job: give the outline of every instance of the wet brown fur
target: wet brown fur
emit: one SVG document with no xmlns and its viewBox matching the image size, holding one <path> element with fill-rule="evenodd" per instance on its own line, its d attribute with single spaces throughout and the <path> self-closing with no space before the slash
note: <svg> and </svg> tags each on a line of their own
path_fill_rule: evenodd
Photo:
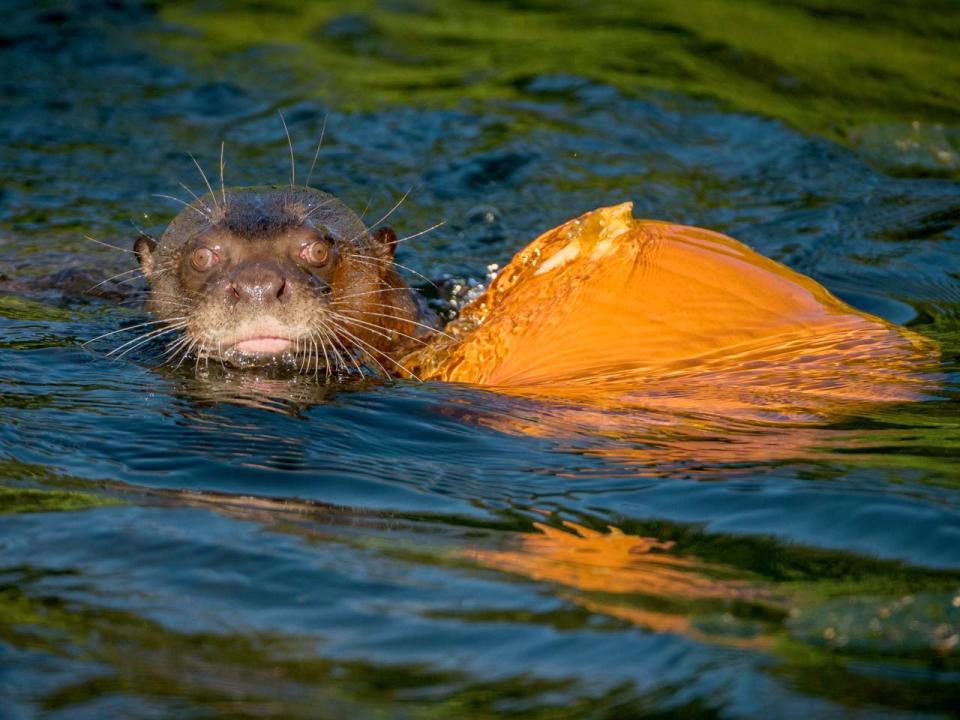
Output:
<svg viewBox="0 0 960 720">
<path fill-rule="evenodd" d="M 168 327 L 178 326 L 182 333 L 170 346 L 171 360 L 182 362 L 187 357 L 225 362 L 240 366 L 261 362 L 232 353 L 229 346 L 238 328 L 255 323 L 266 313 L 289 330 L 289 338 L 296 343 L 295 350 L 279 360 L 312 372 L 359 372 L 364 364 L 382 374 L 399 374 L 399 358 L 424 344 L 438 321 L 403 280 L 392 263 L 397 241 L 391 230 L 371 232 L 349 208 L 333 196 L 305 187 L 268 186 L 211 191 L 183 208 L 156 242 L 141 236 L 134 248 L 151 289 L 147 309 Z M 225 288 L 231 273 L 241 272 L 240 263 L 250 272 L 280 272 L 287 284 L 283 302 L 231 301 Z M 332 242 L 331 262 L 321 272 L 290 257 L 289 246 L 305 233 L 320 234 Z M 212 272 L 201 277 L 190 265 L 190 255 L 198 245 L 216 241 L 229 248 L 229 256 Z"/>
</svg>

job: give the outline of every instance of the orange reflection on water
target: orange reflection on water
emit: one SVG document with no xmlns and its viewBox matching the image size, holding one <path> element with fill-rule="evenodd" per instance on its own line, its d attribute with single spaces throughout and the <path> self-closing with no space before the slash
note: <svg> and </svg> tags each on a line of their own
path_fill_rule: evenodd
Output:
<svg viewBox="0 0 960 720">
<path fill-rule="evenodd" d="M 674 544 L 647 537 L 630 536 L 611 526 L 605 534 L 568 521 L 564 523 L 566 531 L 535 522 L 540 534 L 526 534 L 509 550 L 473 550 L 467 556 L 485 566 L 543 582 L 556 583 L 566 588 L 562 596 L 591 611 L 616 617 L 658 632 L 675 632 L 696 638 L 715 637 L 697 627 L 696 616 L 688 610 L 690 601 L 710 601 L 716 614 L 731 601 L 774 603 L 773 595 L 756 586 L 732 576 L 732 571 L 689 557 L 680 557 L 669 552 Z M 767 647 L 769 639 L 762 636 L 726 638 L 725 643 L 756 647 Z M 636 601 L 636 595 L 651 599 L 654 605 L 677 604 L 676 612 L 659 607 L 652 608 Z"/>
<path fill-rule="evenodd" d="M 654 538 L 627 535 L 612 526 L 604 533 L 567 521 L 563 523 L 569 531 L 563 531 L 541 523 L 533 523 L 541 534 L 523 535 L 520 550 L 478 552 L 477 557 L 487 564 L 535 579 L 558 582 L 581 590 L 617 593 L 646 593 L 664 595 L 723 598 L 737 596 L 748 587 L 742 583 L 711 580 L 695 572 L 703 565 L 699 561 L 658 552 L 674 547 L 674 542 L 662 542 Z"/>
</svg>

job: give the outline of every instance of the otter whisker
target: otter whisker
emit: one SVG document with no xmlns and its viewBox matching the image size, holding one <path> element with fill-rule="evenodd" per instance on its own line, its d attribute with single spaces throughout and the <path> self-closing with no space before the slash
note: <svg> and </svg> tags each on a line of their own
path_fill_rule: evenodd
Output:
<svg viewBox="0 0 960 720">
<path fill-rule="evenodd" d="M 180 203 L 185 207 L 193 210 L 209 221 L 211 218 L 209 213 L 204 211 L 192 204 L 185 201 L 180 198 L 171 195 L 161 194 L 153 194 L 154 197 L 165 198 Z"/>
<path fill-rule="evenodd" d="M 403 365 L 394 359 L 388 354 L 378 349 L 356 336 L 344 330 L 354 341 L 358 342 L 376 352 L 380 354 L 382 357 L 390 362 L 402 371 L 407 372 L 415 379 L 419 382 L 423 381 L 410 371 Z M 379 367 L 383 370 L 385 375 L 389 378 L 391 374 L 385 370 L 382 365 L 374 358 L 375 361 Z"/>
<path fill-rule="evenodd" d="M 339 348 L 335 333 L 331 330 L 324 330 L 329 341 L 331 349 L 336 355 L 338 372 L 340 373 L 349 372 L 348 364 L 342 350 L 342 344 Z"/>
<path fill-rule="evenodd" d="M 386 265 L 390 265 L 407 271 L 419 277 L 435 288 L 439 289 L 435 283 L 426 276 L 415 270 L 399 263 L 394 260 L 385 260 L 383 259 L 354 252 L 349 254 L 351 258 L 363 263 L 371 264 L 380 267 Z"/>
<path fill-rule="evenodd" d="M 195 374 L 199 372 L 199 364 L 201 359 L 203 359 L 205 363 L 205 370 L 209 370 L 209 353 L 207 350 L 205 341 L 201 337 L 200 346 L 197 352 L 194 370 Z"/>
<path fill-rule="evenodd" d="M 311 336 L 313 344 L 315 357 L 316 357 L 315 372 L 314 371 L 315 378 L 319 373 L 319 359 L 320 351 L 322 348 L 324 359 L 324 363 L 326 380 L 329 382 L 331 372 L 329 358 L 327 354 L 324 338 L 321 336 L 318 343 L 317 339 Z"/>
<path fill-rule="evenodd" d="M 95 337 L 82 343 L 82 348 L 101 339 L 120 333 L 125 332 L 149 325 L 182 320 L 186 319 L 186 316 L 158 319 L 148 321 L 131 326 L 124 327 Z"/>
<path fill-rule="evenodd" d="M 420 338 L 415 337 L 394 329 L 387 329 L 379 325 L 353 317 L 347 316 L 337 316 L 339 320 L 358 326 L 357 330 L 366 330 L 375 334 L 387 340 L 394 340 L 394 335 L 398 336 L 422 346 L 427 346 L 429 343 Z"/>
<path fill-rule="evenodd" d="M 185 312 L 189 312 L 191 308 L 187 305 L 182 303 L 172 303 L 170 309 L 172 311 Z M 117 304 L 121 306 L 130 305 L 136 303 L 142 306 L 143 302 L 143 297 L 135 297 Z"/>
<path fill-rule="evenodd" d="M 388 354 L 363 340 L 356 335 L 352 333 L 341 325 L 337 328 L 346 335 L 350 339 L 379 354 L 402 370 L 409 372 L 404 366 L 395 360 Z M 386 376 L 390 378 L 390 374 L 372 354 L 371 357 L 383 371 Z M 369 351 L 367 354 L 370 355 Z"/>
<path fill-rule="evenodd" d="M 205 203 L 201 199 L 192 189 L 183 182 L 179 182 L 179 185 L 185 189 L 194 199 L 198 203 L 200 204 L 209 215 L 212 211 L 210 207 Z"/>
<path fill-rule="evenodd" d="M 142 306 L 144 298 L 139 294 L 115 303 L 119 306 L 129 305 L 136 303 Z M 182 303 L 177 303 L 177 307 L 172 308 L 178 310 L 185 310 L 188 306 Z"/>
<path fill-rule="evenodd" d="M 176 356 L 175 350 L 177 350 L 190 340 L 185 335 L 181 335 L 168 343 L 167 348 L 160 355 L 160 361 L 152 367 L 156 369 L 165 364 L 172 362 L 171 355 Z"/>
<path fill-rule="evenodd" d="M 311 356 L 305 350 L 303 354 L 303 360 L 298 369 L 301 374 L 305 372 Z M 294 358 L 300 356 L 301 352 L 300 348 L 301 338 L 297 337 L 295 341 Z M 304 343 L 305 347 L 306 349 L 306 343 Z"/>
<path fill-rule="evenodd" d="M 372 196 L 368 198 L 362 211 L 359 216 L 362 221 L 366 214 L 369 210 L 372 203 L 373 198 Z"/>
<path fill-rule="evenodd" d="M 160 290 L 156 288 L 151 288 L 151 295 L 154 296 L 166 298 L 173 301 L 178 301 L 185 307 L 189 307 L 189 303 L 186 302 L 183 296 Z M 155 273 L 154 277 L 156 277 Z"/>
<path fill-rule="evenodd" d="M 397 320 L 401 322 L 409 322 L 412 324 L 423 327 L 433 332 L 440 332 L 434 325 L 421 323 L 410 320 L 406 316 L 392 314 L 395 312 L 403 312 L 403 310 L 395 305 L 387 303 L 366 302 L 359 306 L 349 303 L 334 301 L 329 305 L 345 313 L 359 313 L 361 316 L 365 314 L 372 314 L 372 311 L 380 310 L 389 313 L 381 316 L 385 318 Z"/>
<path fill-rule="evenodd" d="M 304 359 L 304 363 L 301 372 L 306 372 L 308 368 L 310 368 L 313 363 L 313 346 L 314 342 L 311 336 L 302 338 L 304 350 L 303 349 Z M 297 345 L 299 349 L 301 338 L 298 338 Z"/>
<path fill-rule="evenodd" d="M 170 272 L 170 268 L 163 268 L 153 272 L 151 277 L 154 282 Z M 141 278 L 146 279 L 146 275 L 143 275 L 140 268 L 135 268 L 133 272 L 141 271 L 141 275 L 120 282 L 117 284 L 124 284 L 132 282 L 135 282 Z"/>
<path fill-rule="evenodd" d="M 324 327 L 319 325 L 315 328 L 320 334 L 320 344 L 323 350 L 327 370 L 326 374 L 328 381 L 330 376 L 330 363 L 327 351 L 327 344 L 330 340 L 330 335 L 328 330 Z M 333 345 L 330 341 L 330 350 L 334 355 L 337 362 L 337 368 L 338 373 L 343 367 L 343 361 L 338 350 Z"/>
<path fill-rule="evenodd" d="M 175 345 L 185 345 L 190 343 L 196 338 L 188 332 L 187 332 L 175 340 L 170 344 Z"/>
<path fill-rule="evenodd" d="M 126 307 L 136 305 L 141 308 L 145 299 L 141 295 L 137 295 L 123 300 L 118 301 L 114 304 L 119 307 Z"/>
<path fill-rule="evenodd" d="M 418 275 L 432 285 L 435 284 L 429 278 L 408 267 L 397 262 L 397 260 L 387 259 L 354 251 L 349 253 L 350 258 L 368 262 L 380 266 L 392 266 L 403 269 Z"/>
<path fill-rule="evenodd" d="M 139 268 L 135 268 L 115 274 L 109 277 L 88 288 L 85 292 L 88 293 L 106 284 L 111 281 L 123 276 L 141 272 Z M 135 280 L 141 278 L 142 274 L 141 275 L 133 278 Z"/>
<path fill-rule="evenodd" d="M 304 364 L 301 370 L 302 373 L 307 372 L 312 366 L 315 371 L 319 362 L 319 358 L 314 359 L 314 351 L 315 341 L 311 335 L 309 335 L 298 339 L 298 348 L 301 338 L 303 343 Z"/>
<path fill-rule="evenodd" d="M 365 310 L 359 311 L 364 315 L 370 315 L 383 318 L 396 320 L 402 322 L 411 324 L 437 333 L 447 339 L 453 340 L 454 338 L 441 330 L 437 329 L 430 325 L 399 316 Z M 416 339 L 409 336 L 412 339 Z"/>
<path fill-rule="evenodd" d="M 319 365 L 319 350 L 322 349 L 324 358 L 324 364 L 327 376 L 329 378 L 331 367 L 331 361 L 326 349 L 327 343 L 327 339 L 323 329 L 318 326 L 311 326 L 310 331 L 310 336 L 317 350 L 317 361 Z M 317 367 L 317 374 L 319 369 Z"/>
<path fill-rule="evenodd" d="M 183 363 L 190 355 L 193 351 L 194 347 L 200 342 L 200 338 L 195 338 L 190 341 L 182 355 L 180 360 L 174 368 L 174 370 L 178 369 Z"/>
<path fill-rule="evenodd" d="M 354 366 L 359 376 L 363 378 L 364 374 L 363 369 L 354 352 L 347 348 L 344 342 L 337 334 L 340 329 L 335 327 L 331 336 L 333 341 L 339 345 L 342 351 L 342 356 L 344 359 L 344 369 L 348 371 L 347 365 L 347 361 Z"/>
<path fill-rule="evenodd" d="M 320 362 L 316 339 L 312 333 L 304 338 L 304 351 L 308 359 L 305 372 L 309 372 L 312 368 L 314 377 L 319 373 L 319 366 Z"/>
<path fill-rule="evenodd" d="M 125 342 L 115 348 L 105 355 L 109 357 L 114 355 L 126 347 L 117 357 L 121 357 L 130 351 L 151 340 L 162 335 L 179 330 L 186 326 L 187 322 L 181 322 L 167 327 L 157 328 L 144 333 L 131 340 Z"/>
<path fill-rule="evenodd" d="M 207 176 L 202 167 L 193 154 L 187 153 L 197 168 L 211 196 L 214 206 L 218 213 L 222 212 L 222 208 L 218 204 L 215 194 Z"/>
<path fill-rule="evenodd" d="M 162 355 L 166 356 L 174 356 L 167 359 L 170 361 L 175 357 L 177 352 L 185 347 L 191 340 L 188 335 L 182 335 L 169 343 L 167 348 Z"/>
<path fill-rule="evenodd" d="M 188 346 L 182 357 L 180 361 L 175 368 L 176 369 L 180 367 L 181 365 L 187 358 L 192 356 L 196 348 L 200 347 L 200 338 L 194 338 Z"/>
<path fill-rule="evenodd" d="M 117 285 L 130 285 L 146 278 L 146 276 L 141 273 L 117 282 Z M 113 278 L 108 279 L 99 284 L 94 286 L 91 290 L 97 287 Z"/>
<path fill-rule="evenodd" d="M 181 327 L 164 327 L 160 328 L 155 328 L 147 333 L 142 333 L 107 352 L 105 357 L 110 357 L 129 345 L 137 343 L 143 340 L 150 340 L 155 337 L 160 337 L 170 332 L 175 332 L 182 329 Z"/>
<path fill-rule="evenodd" d="M 83 235 L 84 239 L 97 244 L 119 251 L 128 253 L 135 254 L 133 250 L 126 248 L 119 247 L 93 238 L 87 235 Z"/>
<path fill-rule="evenodd" d="M 150 334 L 160 332 L 171 328 L 175 329 L 179 329 L 186 326 L 188 322 L 186 318 L 182 318 L 179 320 L 175 320 L 169 319 L 163 320 L 164 327 L 155 327 L 145 331 L 134 338 L 121 344 L 109 352 L 108 355 L 113 353 L 126 345 Z"/>
<path fill-rule="evenodd" d="M 376 302 L 367 302 L 363 304 L 363 308 L 370 307 L 385 310 L 398 310 L 396 304 Z M 343 302 L 339 299 L 331 302 L 331 305 L 337 307 L 342 307 L 349 311 L 355 310 L 352 304 Z"/>
<path fill-rule="evenodd" d="M 377 221 L 370 225 L 371 230 L 377 227 L 391 216 L 400 206 L 406 199 L 412 191 L 414 187 L 410 187 L 389 211 Z M 351 244 L 361 237 L 363 233 L 360 233 L 349 241 Z"/>
<path fill-rule="evenodd" d="M 411 290 L 406 287 L 384 287 L 374 290 L 361 292 L 337 296 L 336 302 L 365 296 L 374 295 L 386 292 L 408 292 Z"/>
<path fill-rule="evenodd" d="M 360 324 L 378 330 L 382 333 L 382 337 L 389 338 L 391 332 L 403 337 L 412 340 L 418 340 L 418 339 L 399 330 L 392 328 L 387 328 L 383 326 L 369 321 L 357 316 L 343 312 L 338 312 L 328 307 L 328 314 L 340 320 L 350 323 Z"/>
<path fill-rule="evenodd" d="M 296 186 L 295 163 L 295 156 L 293 146 L 292 139 L 283 114 L 282 111 L 278 110 L 279 115 L 287 138 L 290 156 L 291 170 L 290 188 L 292 189 Z"/>
<path fill-rule="evenodd" d="M 128 218 L 128 221 L 131 225 L 140 235 L 145 237 L 155 242 L 158 239 L 147 233 L 137 224 L 133 218 Z"/>
<path fill-rule="evenodd" d="M 118 354 L 114 355 L 114 359 L 120 359 L 129 353 L 166 334 L 180 330 L 182 328 L 168 328 L 161 331 L 151 333 L 150 336 L 145 336 L 138 342 L 132 345 Z M 107 354 L 108 357 L 113 356 L 113 352 Z"/>
<path fill-rule="evenodd" d="M 170 273 L 172 268 L 162 268 L 160 269 L 154 270 L 149 279 L 151 283 L 152 283 Z M 142 276 L 147 279 L 146 275 Z"/>
<path fill-rule="evenodd" d="M 350 317 L 342 315 L 331 313 L 336 318 L 346 323 L 356 324 L 382 338 L 389 340 L 391 337 L 389 333 L 384 329 L 377 325 Z"/>
<path fill-rule="evenodd" d="M 320 209 L 333 202 L 336 199 L 332 197 L 319 203 L 309 208 L 307 212 L 299 216 L 298 221 L 303 224 L 307 220 Z"/>
<path fill-rule="evenodd" d="M 228 207 L 228 203 L 225 188 L 225 172 L 224 155 L 225 141 L 221 141 L 220 152 L 220 161 L 219 165 L 220 175 L 220 186 L 224 210 Z"/>
<path fill-rule="evenodd" d="M 339 313 L 331 312 L 330 314 L 338 319 L 364 327 L 377 334 L 385 339 L 392 339 L 390 333 L 395 333 L 400 336 L 422 345 L 427 345 L 427 343 L 420 339 L 393 329 L 388 330 L 379 325 L 350 316 L 344 315 Z"/>
<path fill-rule="evenodd" d="M 324 139 L 328 116 L 325 116 L 324 118 L 319 141 L 306 179 L 305 186 L 309 187 L 311 178 L 319 156 L 321 147 Z"/>
<path fill-rule="evenodd" d="M 176 360 L 179 354 L 180 358 L 174 368 L 177 369 L 189 355 L 191 350 L 195 343 L 189 336 L 184 336 L 170 344 L 172 345 L 164 354 L 165 362 L 172 363 Z"/>
<path fill-rule="evenodd" d="M 304 364 L 301 370 L 301 373 L 306 373 L 308 368 L 315 367 L 313 351 L 313 341 L 312 337 L 303 337 L 304 352 L 304 358 L 305 356 Z M 299 345 L 299 339 L 298 341 L 298 347 Z"/>
<path fill-rule="evenodd" d="M 337 327 L 338 331 L 345 335 L 354 342 L 359 344 L 369 349 L 363 353 L 374 362 L 380 370 L 385 378 L 389 378 L 390 374 L 374 355 L 368 351 L 372 350 L 380 353 L 389 359 L 387 355 L 373 346 L 352 333 L 341 325 Z"/>
<path fill-rule="evenodd" d="M 446 220 L 441 220 L 441 221 L 421 231 L 395 240 L 384 244 L 391 245 L 395 245 L 424 235 L 446 224 Z"/>
<path fill-rule="evenodd" d="M 363 376 L 363 371 L 356 359 L 346 347 L 342 341 L 338 336 L 336 331 L 340 329 L 336 324 L 333 329 L 326 328 L 331 330 L 331 341 L 339 345 L 343 352 L 343 357 L 349 359 L 356 368 L 359 375 Z M 327 327 L 324 322 L 324 327 Z"/>
</svg>

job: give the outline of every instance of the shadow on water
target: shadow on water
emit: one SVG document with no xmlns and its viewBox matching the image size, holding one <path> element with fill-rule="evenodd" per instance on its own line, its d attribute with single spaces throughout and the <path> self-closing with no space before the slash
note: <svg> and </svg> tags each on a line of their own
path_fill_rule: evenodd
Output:
<svg viewBox="0 0 960 720">
<path fill-rule="evenodd" d="M 286 3 L 137 3 L 44 3 L 10 10 L 0 37 L 2 98 L 0 219 L 0 695 L 12 716 L 241 717 L 909 717 L 952 714 L 960 704 L 960 494 L 957 446 L 960 351 L 954 61 L 958 14 L 946 4 L 878 4 L 868 16 L 848 2 L 748 3 L 723 13 L 715 3 L 653 4 L 641 15 L 629 4 L 428 2 Z M 638 214 L 719 229 L 812 276 L 855 305 L 931 337 L 942 347 L 941 386 L 929 398 L 803 418 L 739 417 L 695 407 L 597 408 L 566 400 L 503 395 L 463 385 L 401 381 L 334 384 L 194 367 L 156 368 L 149 351 L 107 360 L 124 332 L 84 349 L 82 342 L 143 320 L 133 278 L 120 276 L 89 296 L 85 289 L 133 266 L 128 249 L 139 231 L 159 231 L 177 206 L 154 196 L 199 183 L 188 150 L 211 168 L 224 137 L 230 183 L 282 181 L 290 171 L 277 109 L 283 109 L 302 163 L 328 123 L 316 182 L 375 220 L 413 186 L 395 218 L 400 235 L 447 223 L 401 248 L 400 261 L 435 279 L 460 302 L 535 234 L 592 207 L 633 199 Z"/>
</svg>

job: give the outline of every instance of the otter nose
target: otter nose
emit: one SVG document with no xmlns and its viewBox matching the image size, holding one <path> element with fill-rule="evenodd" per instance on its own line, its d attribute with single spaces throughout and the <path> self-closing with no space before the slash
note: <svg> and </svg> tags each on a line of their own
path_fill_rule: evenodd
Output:
<svg viewBox="0 0 960 720">
<path fill-rule="evenodd" d="M 237 302 L 241 301 L 252 302 L 263 305 L 275 302 L 285 302 L 292 294 L 292 288 L 280 266 L 274 263 L 251 262 L 239 266 L 232 275 L 226 289 L 229 298 Z"/>
</svg>

